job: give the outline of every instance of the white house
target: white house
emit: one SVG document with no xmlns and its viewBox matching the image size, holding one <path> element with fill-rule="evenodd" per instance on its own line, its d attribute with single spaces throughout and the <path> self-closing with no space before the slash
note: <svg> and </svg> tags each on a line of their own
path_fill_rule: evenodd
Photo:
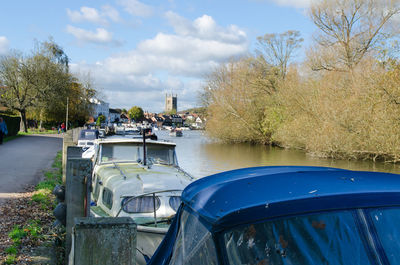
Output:
<svg viewBox="0 0 400 265">
<path fill-rule="evenodd" d="M 204 124 L 201 118 L 199 117 L 197 117 L 195 123 L 197 128 L 204 128 Z"/>
<path fill-rule="evenodd" d="M 106 121 L 108 121 L 109 113 L 109 103 L 107 103 L 101 100 L 95 98 L 91 98 L 90 101 L 93 107 L 93 111 L 92 115 L 96 120 L 98 116 L 103 115 L 106 117 Z"/>
</svg>

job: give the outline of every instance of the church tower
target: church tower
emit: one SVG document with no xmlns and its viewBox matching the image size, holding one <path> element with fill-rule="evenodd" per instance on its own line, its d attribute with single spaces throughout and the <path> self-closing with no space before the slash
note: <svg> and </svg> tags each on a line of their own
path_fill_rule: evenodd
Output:
<svg viewBox="0 0 400 265">
<path fill-rule="evenodd" d="M 173 110 L 177 111 L 177 95 L 170 94 L 166 94 L 165 105 L 165 112 L 169 112 Z"/>
</svg>

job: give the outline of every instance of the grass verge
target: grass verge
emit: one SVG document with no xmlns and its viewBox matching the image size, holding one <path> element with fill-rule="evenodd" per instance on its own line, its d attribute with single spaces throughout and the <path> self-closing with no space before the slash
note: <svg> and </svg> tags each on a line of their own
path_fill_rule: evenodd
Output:
<svg viewBox="0 0 400 265">
<path fill-rule="evenodd" d="M 28 132 L 19 132 L 18 135 L 25 135 L 42 134 L 56 134 L 58 133 L 57 130 L 53 130 L 37 129 L 28 129 Z"/>
<path fill-rule="evenodd" d="M 58 231 L 52 225 L 54 218 L 52 212 L 56 205 L 54 196 L 52 191 L 56 185 L 62 183 L 62 154 L 60 151 L 56 156 L 51 170 L 44 173 L 44 179 L 27 193 L 22 199 L 13 199 L 6 203 L 2 210 L 2 215 L 7 216 L 10 220 L 5 221 L 4 226 L 8 228 L 7 238 L 1 238 L 0 243 L 0 253 L 3 249 L 4 254 L 0 254 L 1 264 L 37 264 L 32 259 L 32 250 L 40 246 L 46 245 L 54 246 L 54 242 L 59 242 L 62 236 L 58 236 Z M 57 263 L 61 265 L 62 256 Z"/>
<path fill-rule="evenodd" d="M 32 129 L 28 129 L 28 132 L 18 132 L 18 135 L 8 136 L 3 139 L 3 142 L 7 142 L 15 139 L 25 135 L 29 135 L 44 134 L 56 134 L 58 133 L 57 130 L 46 130 Z"/>
<path fill-rule="evenodd" d="M 3 139 L 3 143 L 13 140 L 23 135 L 18 135 L 20 134 L 17 135 L 6 137 Z"/>
</svg>

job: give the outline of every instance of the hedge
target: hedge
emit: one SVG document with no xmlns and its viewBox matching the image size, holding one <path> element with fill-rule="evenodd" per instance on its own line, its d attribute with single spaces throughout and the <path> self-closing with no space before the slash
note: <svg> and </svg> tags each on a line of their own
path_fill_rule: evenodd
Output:
<svg viewBox="0 0 400 265">
<path fill-rule="evenodd" d="M 0 115 L 1 118 L 2 116 L 7 126 L 8 131 L 8 135 L 6 136 L 12 136 L 17 135 L 20 129 L 20 117 L 16 116 L 1 114 Z"/>
</svg>

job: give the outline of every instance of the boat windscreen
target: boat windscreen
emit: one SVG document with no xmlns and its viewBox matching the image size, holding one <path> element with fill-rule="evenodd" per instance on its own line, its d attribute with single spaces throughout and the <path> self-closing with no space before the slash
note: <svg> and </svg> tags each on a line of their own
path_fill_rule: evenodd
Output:
<svg viewBox="0 0 400 265">
<path fill-rule="evenodd" d="M 133 144 L 131 143 L 114 143 L 112 144 L 102 144 L 101 157 L 101 162 L 112 162 L 131 161 L 138 162 L 143 160 L 143 148 L 142 144 L 138 143 Z M 147 143 L 146 147 L 147 153 L 147 160 L 154 164 L 173 165 L 177 165 L 176 159 L 175 157 L 174 146 Z"/>
<path fill-rule="evenodd" d="M 176 165 L 175 153 L 174 152 L 174 147 L 163 145 L 149 144 L 145 147 L 147 147 L 147 158 L 154 164 L 175 165 Z"/>
<path fill-rule="evenodd" d="M 116 162 L 127 161 L 136 162 L 140 161 L 140 160 L 142 156 L 142 147 L 138 145 L 126 144 L 102 144 L 101 147 L 101 162 Z"/>
<path fill-rule="evenodd" d="M 80 133 L 78 141 L 79 140 L 94 140 L 98 138 L 99 134 L 100 133 L 96 130 L 82 130 Z"/>
<path fill-rule="evenodd" d="M 267 262 L 271 264 L 330 264 L 334 265 L 353 264 L 372 264 L 363 243 L 363 237 L 361 236 L 352 212 L 348 211 L 324 213 L 293 217 L 251 224 L 231 229 L 224 233 L 224 239 L 230 265 L 232 264 L 262 264 L 259 262 Z"/>
</svg>

